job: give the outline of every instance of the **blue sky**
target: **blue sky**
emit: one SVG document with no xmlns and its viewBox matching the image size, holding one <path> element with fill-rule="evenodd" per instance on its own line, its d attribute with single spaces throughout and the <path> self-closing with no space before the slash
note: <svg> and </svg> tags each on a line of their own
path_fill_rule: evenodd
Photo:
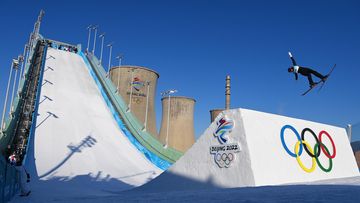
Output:
<svg viewBox="0 0 360 203">
<path fill-rule="evenodd" d="M 90 24 L 99 24 L 101 32 L 107 32 L 106 41 L 115 41 L 113 55 L 124 53 L 124 64 L 145 66 L 154 70 L 160 74 L 157 89 L 156 108 L 159 125 L 161 120 L 160 92 L 172 88 L 179 90 L 177 95 L 196 98 L 195 115 L 195 132 L 197 137 L 208 127 L 210 120 L 209 109 L 224 108 L 224 89 L 225 77 L 228 73 L 232 77 L 231 102 L 232 108 L 242 107 L 344 127 L 347 123 L 360 123 L 360 64 L 360 3 L 356 1 L 312 1 L 308 0 L 266 1 L 217 1 L 170 1 L 58 1 L 18 1 L 2 0 L 0 4 L 0 106 L 2 111 L 11 59 L 21 53 L 40 10 L 44 8 L 45 14 L 41 28 L 41 34 L 47 38 L 87 46 L 87 32 L 86 27 Z M 314 91 L 303 97 L 299 95 L 308 88 L 307 79 L 302 77 L 297 81 L 286 71 L 291 63 L 287 55 L 290 49 L 300 65 L 311 67 L 324 74 L 336 63 L 337 67 L 320 93 Z M 108 53 L 104 51 L 104 60 L 107 61 Z M 95 53 L 99 55 L 100 45 Z M 113 65 L 117 64 L 114 58 Z"/>
</svg>

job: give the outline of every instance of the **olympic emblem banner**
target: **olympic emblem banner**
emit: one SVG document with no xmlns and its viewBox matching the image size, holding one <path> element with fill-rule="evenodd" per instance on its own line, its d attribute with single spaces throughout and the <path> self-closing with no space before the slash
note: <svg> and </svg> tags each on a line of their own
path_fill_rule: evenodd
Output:
<svg viewBox="0 0 360 203">
<path fill-rule="evenodd" d="M 213 135 L 218 138 L 218 141 L 222 144 L 226 143 L 228 139 L 224 136 L 227 136 L 225 135 L 231 132 L 234 126 L 234 122 L 231 120 L 229 120 L 224 117 L 217 121 L 217 128 Z"/>
<path fill-rule="evenodd" d="M 137 91 L 140 91 L 141 88 L 145 86 L 143 81 L 142 81 L 137 77 L 135 77 L 132 82 L 132 84 L 133 88 Z"/>
<path fill-rule="evenodd" d="M 240 148 L 238 144 L 228 144 L 224 145 L 210 146 L 210 154 L 214 154 L 214 157 L 215 161 L 220 168 L 228 168 L 232 165 L 231 164 L 235 159 L 235 153 L 240 152 Z"/>
<path fill-rule="evenodd" d="M 234 126 L 234 122 L 232 120 L 225 118 L 227 117 L 221 117 L 216 123 L 217 126 L 213 134 L 220 144 L 221 145 L 210 146 L 210 154 L 213 154 L 214 156 L 215 163 L 221 168 L 229 168 L 235 159 L 237 157 L 235 156 L 237 152 L 240 152 L 240 146 L 236 143 L 227 144 L 227 143 L 229 139 L 227 136 L 231 133 Z"/>
<path fill-rule="evenodd" d="M 321 130 L 317 135 L 311 128 L 304 128 L 301 132 L 301 137 L 297 130 L 291 125 L 284 125 L 281 129 L 280 133 L 280 137 L 282 145 L 286 153 L 292 157 L 296 158 L 297 162 L 301 169 L 308 173 L 313 172 L 316 168 L 317 164 L 321 170 L 325 172 L 331 172 L 333 165 L 332 161 L 336 156 L 336 146 L 330 134 L 326 130 Z M 293 147 L 294 151 L 290 150 L 285 141 L 285 131 L 288 129 L 295 135 L 297 139 L 296 143 L 292 143 L 294 144 L 289 147 Z M 304 150 L 307 155 L 311 157 L 311 161 L 312 163 L 311 167 L 306 167 L 303 163 L 301 159 Z M 305 135 L 306 131 L 314 137 L 315 143 L 314 147 L 311 146 L 308 141 L 305 140 Z M 323 166 L 326 164 L 320 162 L 319 158 L 322 152 L 328 159 L 328 167 Z M 324 134 L 327 137 L 331 144 L 331 146 L 326 146 L 323 142 L 323 138 Z M 332 151 L 332 153 L 329 152 Z"/>
</svg>

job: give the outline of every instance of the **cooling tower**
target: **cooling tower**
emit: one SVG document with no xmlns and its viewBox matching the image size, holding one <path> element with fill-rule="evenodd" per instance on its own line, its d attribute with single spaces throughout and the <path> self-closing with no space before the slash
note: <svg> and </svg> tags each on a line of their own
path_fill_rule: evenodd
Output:
<svg viewBox="0 0 360 203">
<path fill-rule="evenodd" d="M 156 122 L 155 107 L 154 102 L 157 80 L 159 78 L 159 74 L 154 71 L 144 67 L 136 66 L 129 66 L 125 65 L 125 66 L 112 67 L 110 71 L 110 77 L 112 82 L 118 89 L 118 91 L 128 106 L 130 111 L 135 115 L 139 122 L 146 126 L 146 130 L 150 133 L 155 137 L 157 137 Z M 131 96 L 131 104 L 129 102 Z"/>
<path fill-rule="evenodd" d="M 212 109 L 214 110 L 210 110 L 211 124 L 213 122 L 218 115 L 220 113 L 225 110 L 223 109 Z"/>
<path fill-rule="evenodd" d="M 174 96 L 173 98 L 171 95 L 169 103 L 169 97 L 162 98 L 162 121 L 160 131 L 159 138 L 161 142 L 168 146 L 176 149 L 182 152 L 187 151 L 192 145 L 195 141 L 194 134 L 194 105 L 196 101 L 194 99 L 183 97 Z M 170 102 L 170 108 L 168 107 Z"/>
</svg>

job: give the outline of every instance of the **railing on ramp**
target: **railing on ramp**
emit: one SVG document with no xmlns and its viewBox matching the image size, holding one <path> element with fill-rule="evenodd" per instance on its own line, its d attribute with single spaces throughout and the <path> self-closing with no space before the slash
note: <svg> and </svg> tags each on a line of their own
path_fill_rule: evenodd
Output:
<svg viewBox="0 0 360 203">
<path fill-rule="evenodd" d="M 127 106 L 124 101 L 119 94 L 116 93 L 116 89 L 109 78 L 106 76 L 106 72 L 96 57 L 89 52 L 86 56 L 82 53 L 79 54 L 83 56 L 85 62 L 88 61 L 89 65 L 93 71 L 93 77 L 99 86 L 103 87 L 102 92 L 103 96 L 109 98 L 106 101 L 112 112 L 114 116 L 117 121 L 121 120 L 124 126 L 129 132 L 128 134 L 125 132 L 129 138 L 133 137 L 137 140 L 130 140 L 137 148 L 143 152 L 148 159 L 154 163 L 158 161 L 160 160 L 153 160 L 159 158 L 170 164 L 163 163 L 165 164 L 160 163 L 162 169 L 165 170 L 173 163 L 177 161 L 183 154 L 180 152 L 170 147 L 166 148 L 155 138 L 148 132 L 141 130 L 145 128 L 136 118 L 131 112 L 127 111 Z M 119 115 L 120 118 L 115 116 Z M 159 164 L 155 164 L 159 166 Z"/>
</svg>

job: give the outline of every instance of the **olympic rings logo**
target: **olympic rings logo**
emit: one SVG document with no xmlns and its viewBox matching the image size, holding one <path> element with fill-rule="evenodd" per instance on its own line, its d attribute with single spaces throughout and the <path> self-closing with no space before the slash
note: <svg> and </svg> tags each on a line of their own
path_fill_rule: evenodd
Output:
<svg viewBox="0 0 360 203">
<path fill-rule="evenodd" d="M 286 125 L 282 127 L 280 134 L 282 145 L 288 154 L 296 159 L 300 167 L 306 172 L 310 173 L 314 171 L 317 163 L 322 171 L 326 172 L 330 172 L 332 169 L 333 163 L 332 165 L 332 160 L 336 155 L 336 147 L 334 142 L 332 138 L 326 130 L 322 130 L 317 137 L 313 130 L 309 128 L 304 128 L 301 132 L 301 138 L 298 132 L 292 125 Z M 294 153 L 290 151 L 285 142 L 284 134 L 286 129 L 290 130 L 294 133 L 298 140 L 294 146 Z M 303 151 L 303 147 L 306 152 L 311 158 L 312 162 L 312 166 L 308 169 L 302 162 L 300 157 Z M 305 133 L 308 132 L 316 139 L 316 143 L 312 149 L 310 145 L 305 139 Z M 328 168 L 324 167 L 319 160 L 319 157 L 322 151 L 329 161 Z M 327 136 L 331 143 L 333 151 L 331 155 L 328 147 L 323 144 L 322 139 L 323 135 Z"/>
<path fill-rule="evenodd" d="M 214 160 L 219 167 L 222 168 L 229 168 L 233 162 L 235 159 L 236 161 L 236 153 L 240 152 L 240 145 L 236 143 L 231 143 L 233 144 L 224 144 L 220 145 L 210 146 L 210 154 L 213 154 L 214 156 Z"/>
<path fill-rule="evenodd" d="M 222 153 L 217 153 L 215 156 L 215 160 L 219 167 L 221 168 L 225 167 L 228 168 L 233 160 L 234 160 L 235 157 L 233 153 L 229 152 L 229 153 L 224 152 Z"/>
</svg>

